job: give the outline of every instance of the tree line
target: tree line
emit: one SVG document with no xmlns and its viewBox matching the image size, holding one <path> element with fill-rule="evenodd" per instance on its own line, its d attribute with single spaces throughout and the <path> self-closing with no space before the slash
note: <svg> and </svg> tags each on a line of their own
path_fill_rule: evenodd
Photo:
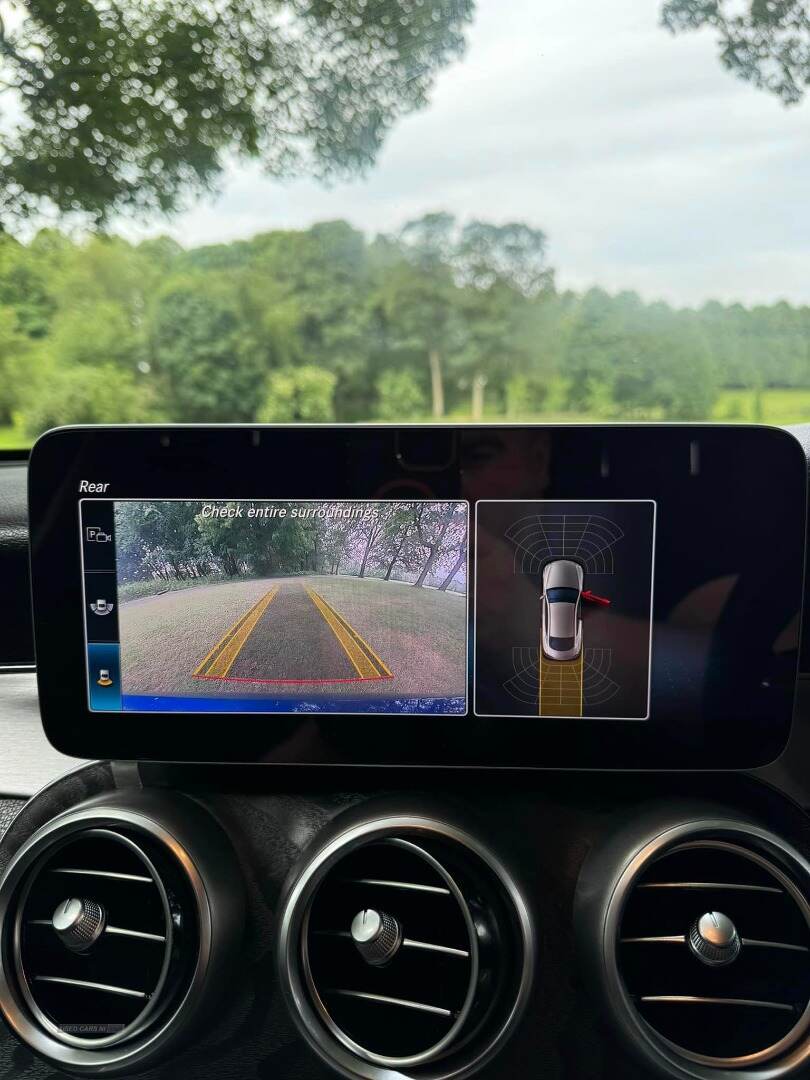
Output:
<svg viewBox="0 0 810 1080">
<path fill-rule="evenodd" d="M 337 514 L 305 517 L 288 513 L 256 518 L 205 516 L 198 501 L 119 502 L 115 519 L 118 575 L 122 585 L 150 581 L 172 584 L 213 578 L 262 577 L 307 574 L 350 575 L 408 582 L 417 589 L 429 584 L 441 590 L 466 591 L 467 515 L 465 504 L 450 502 L 384 502 L 355 505 L 363 512 L 347 518 Z"/>
<path fill-rule="evenodd" d="M 119 238 L 95 236 L 75 240 L 57 231 L 43 230 L 25 244 L 0 234 L 0 426 L 15 424 L 29 440 L 54 424 L 168 421 L 406 421 L 453 417 L 525 419 L 550 411 L 635 419 L 707 419 L 721 388 L 810 387 L 810 308 L 781 303 L 749 308 L 710 302 L 699 308 L 676 309 L 664 303 L 646 303 L 632 292 L 610 295 L 597 288 L 582 294 L 557 289 L 543 232 L 522 223 L 457 222 L 450 214 L 436 213 L 410 223 L 395 234 L 369 238 L 344 221 L 325 222 L 303 231 L 278 230 L 233 243 L 186 249 L 166 238 L 131 244 Z"/>
</svg>

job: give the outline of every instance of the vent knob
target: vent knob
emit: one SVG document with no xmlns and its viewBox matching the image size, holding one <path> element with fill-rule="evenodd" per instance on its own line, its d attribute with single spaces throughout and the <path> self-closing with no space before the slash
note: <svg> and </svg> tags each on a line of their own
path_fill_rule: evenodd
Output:
<svg viewBox="0 0 810 1080">
<path fill-rule="evenodd" d="M 58 936 L 65 946 L 75 952 L 83 952 L 92 947 L 104 930 L 106 920 L 104 911 L 100 905 L 93 900 L 74 898 L 68 898 L 58 905 L 52 917 L 52 925 Z"/>
<path fill-rule="evenodd" d="M 398 921 L 392 915 L 369 908 L 358 912 L 351 923 L 351 937 L 362 958 L 371 966 L 380 967 L 387 965 L 394 959 L 402 943 L 402 930 Z"/>
<path fill-rule="evenodd" d="M 740 953 L 741 943 L 736 927 L 730 918 L 720 912 L 712 911 L 701 915 L 691 926 L 688 938 L 691 951 L 700 961 L 709 966 L 718 967 L 732 963 Z"/>
</svg>

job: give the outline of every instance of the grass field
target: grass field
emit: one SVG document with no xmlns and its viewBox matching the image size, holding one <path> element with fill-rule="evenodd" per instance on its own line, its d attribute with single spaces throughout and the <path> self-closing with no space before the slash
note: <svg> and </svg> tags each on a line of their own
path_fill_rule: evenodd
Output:
<svg viewBox="0 0 810 1080">
<path fill-rule="evenodd" d="M 753 390 L 728 390 L 721 392 L 713 412 L 711 419 L 731 422 L 758 422 L 777 425 L 783 425 L 810 422 L 810 389 L 773 389 L 761 391 L 759 395 Z"/>
<path fill-rule="evenodd" d="M 733 423 L 762 423 L 774 425 L 786 425 L 810 422 L 810 389 L 767 389 L 758 393 L 752 390 L 722 390 L 711 414 L 706 420 Z M 509 417 L 488 410 L 484 417 L 484 423 L 525 422 L 550 423 L 589 423 L 620 419 L 614 416 L 551 410 L 530 416 Z M 20 423 L 12 426 L 0 427 L 0 450 L 25 448 L 31 445 L 32 439 L 25 433 Z M 457 410 L 446 417 L 448 422 L 461 423 L 471 422 L 469 412 Z M 632 419 L 660 420 L 659 415 L 639 416 Z M 432 417 L 424 416 L 424 422 L 430 421 Z"/>
<path fill-rule="evenodd" d="M 6 426 L 0 426 L 0 450 L 14 450 L 30 446 L 32 442 L 31 438 L 26 434 L 20 421 L 14 424 Z"/>
<path fill-rule="evenodd" d="M 223 694 L 298 697 L 302 695 L 336 697 L 463 697 L 466 691 L 467 613 L 465 596 L 372 579 L 339 578 L 329 575 L 229 581 L 121 602 L 119 612 L 123 692 L 127 693 L 197 695 Z M 364 644 L 366 658 L 373 649 L 377 674 L 384 672 L 384 680 L 371 679 L 351 659 L 358 640 Z M 312 589 L 343 619 L 343 628 L 327 617 L 309 593 Z M 217 664 L 216 675 L 203 667 L 213 657 Z M 248 615 L 264 600 L 260 613 L 251 621 Z"/>
</svg>

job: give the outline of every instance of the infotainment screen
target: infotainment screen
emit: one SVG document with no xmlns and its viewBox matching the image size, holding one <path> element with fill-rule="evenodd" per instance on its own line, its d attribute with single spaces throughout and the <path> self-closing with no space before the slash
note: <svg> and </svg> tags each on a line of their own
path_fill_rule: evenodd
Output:
<svg viewBox="0 0 810 1080">
<path fill-rule="evenodd" d="M 57 748 L 76 757 L 349 765 L 622 768 L 750 768 L 774 759 L 787 743 L 796 692 L 806 530 L 807 464 L 801 447 L 789 432 L 762 427 L 693 425 L 561 426 L 237 426 L 56 429 L 35 445 L 29 469 L 31 549 L 39 698 L 46 732 Z"/>
<path fill-rule="evenodd" d="M 466 712 L 468 507 L 463 501 L 279 501 L 121 500 L 84 499 L 80 501 L 89 707 L 95 711 L 220 712 L 460 713 Z"/>
</svg>

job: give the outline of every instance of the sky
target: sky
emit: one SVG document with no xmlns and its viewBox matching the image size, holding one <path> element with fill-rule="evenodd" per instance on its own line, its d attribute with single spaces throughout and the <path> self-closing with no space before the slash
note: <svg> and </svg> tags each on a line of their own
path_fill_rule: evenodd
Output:
<svg viewBox="0 0 810 1080">
<path fill-rule="evenodd" d="M 225 241 L 276 228 L 302 228 L 320 220 L 343 218 L 370 234 L 393 230 L 426 212 L 447 208 L 462 219 L 521 220 L 543 229 L 549 237 L 549 256 L 561 288 L 634 289 L 646 298 L 686 305 L 713 299 L 751 303 L 776 300 L 810 303 L 810 100 L 791 109 L 722 69 L 711 32 L 674 37 L 659 25 L 660 0 L 480 0 L 465 58 L 439 74 L 428 108 L 398 121 L 374 169 L 364 178 L 328 187 L 306 180 L 281 183 L 263 175 L 256 165 L 236 165 L 228 169 L 221 192 L 174 219 L 137 227 L 121 221 L 116 230 L 132 238 L 167 233 L 186 245 Z"/>
</svg>

